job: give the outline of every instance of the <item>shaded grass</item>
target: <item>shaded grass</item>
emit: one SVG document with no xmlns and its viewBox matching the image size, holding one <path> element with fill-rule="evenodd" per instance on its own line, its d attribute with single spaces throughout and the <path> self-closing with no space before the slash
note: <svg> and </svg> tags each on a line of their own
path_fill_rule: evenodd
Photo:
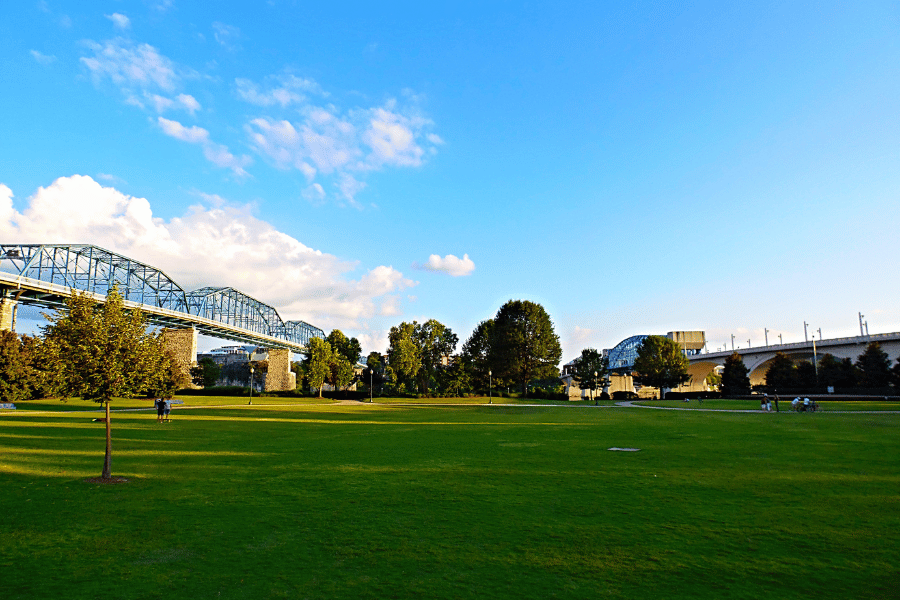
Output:
<svg viewBox="0 0 900 600">
<path fill-rule="evenodd" d="M 896 597 L 900 483 L 897 467 L 899 415 L 823 415 L 819 418 L 608 408 L 567 410 L 550 406 L 253 406 L 178 409 L 172 424 L 158 425 L 151 413 L 116 413 L 113 418 L 113 474 L 130 478 L 128 485 L 102 486 L 82 483 L 99 472 L 103 454 L 103 426 L 76 412 L 0 418 L 0 525 L 0 552 L 4 597 L 142 598 L 381 597 L 611 598 L 678 597 L 881 598 Z M 636 453 L 608 452 L 612 446 L 642 448 Z"/>
<path fill-rule="evenodd" d="M 711 399 L 700 402 L 695 399 L 686 402 L 679 400 L 647 400 L 633 401 L 637 405 L 655 406 L 673 408 L 728 410 L 760 410 L 760 400 L 732 399 Z M 818 401 L 820 409 L 825 412 L 893 411 L 900 412 L 900 402 L 882 401 L 825 401 Z M 780 400 L 779 407 L 781 411 L 790 412 L 792 398 Z M 772 412 L 775 412 L 774 400 L 772 406 Z"/>
</svg>

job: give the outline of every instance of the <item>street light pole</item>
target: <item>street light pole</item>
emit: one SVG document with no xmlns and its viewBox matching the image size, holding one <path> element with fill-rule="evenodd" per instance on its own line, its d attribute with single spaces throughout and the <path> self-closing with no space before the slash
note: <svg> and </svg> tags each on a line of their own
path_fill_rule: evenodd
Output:
<svg viewBox="0 0 900 600">
<path fill-rule="evenodd" d="M 253 381 L 254 369 L 251 365 L 250 370 L 250 377 L 249 398 L 248 405 L 252 405 L 252 395 Z"/>
<path fill-rule="evenodd" d="M 804 333 L 805 341 L 807 342 L 809 341 L 807 333 L 807 325 L 808 325 L 806 321 L 803 322 L 804 328 Z"/>
<path fill-rule="evenodd" d="M 373 374 L 373 370 L 370 366 L 370 403 L 374 402 L 373 401 Z"/>
<path fill-rule="evenodd" d="M 765 341 L 765 345 L 768 347 L 768 340 L 767 335 L 768 331 L 769 330 L 764 328 Z"/>
</svg>

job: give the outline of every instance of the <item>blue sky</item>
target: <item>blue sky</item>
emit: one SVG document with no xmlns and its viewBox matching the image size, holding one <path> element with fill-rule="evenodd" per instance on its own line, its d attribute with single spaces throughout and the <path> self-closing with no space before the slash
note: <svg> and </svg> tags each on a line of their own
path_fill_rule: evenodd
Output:
<svg viewBox="0 0 900 600">
<path fill-rule="evenodd" d="M 858 334 L 857 312 L 863 312 L 872 333 L 900 330 L 900 279 L 896 262 L 900 201 L 900 12 L 896 2 L 780 3 L 494 3 L 192 3 L 178 1 L 24 2 L 0 8 L 0 242 L 93 243 L 160 267 L 186 288 L 212 285 L 236 287 L 276 307 L 283 316 L 359 336 L 365 351 L 386 349 L 386 330 L 404 320 L 437 318 L 464 339 L 508 299 L 537 300 L 551 313 L 568 361 L 586 347 L 608 348 L 629 335 L 702 328 L 714 350 L 735 335 L 739 346 L 771 340 L 801 341 L 804 320 L 828 337 Z"/>
</svg>

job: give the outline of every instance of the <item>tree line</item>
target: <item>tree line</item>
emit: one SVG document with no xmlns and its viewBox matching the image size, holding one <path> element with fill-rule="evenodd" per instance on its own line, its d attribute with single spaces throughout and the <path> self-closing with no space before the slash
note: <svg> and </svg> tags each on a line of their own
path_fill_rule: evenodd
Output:
<svg viewBox="0 0 900 600">
<path fill-rule="evenodd" d="M 500 308 L 494 318 L 481 322 L 457 352 L 459 337 L 451 328 L 434 319 L 423 322 L 403 322 L 391 328 L 388 335 L 389 345 L 386 353 L 370 352 L 366 359 L 366 368 L 354 377 L 352 366 L 358 358 L 359 344 L 354 337 L 349 339 L 337 329 L 324 340 L 312 340 L 303 360 L 297 369 L 299 385 L 318 389 L 320 396 L 323 384 L 328 383 L 338 388 L 347 386 L 357 381 L 377 389 L 379 394 L 452 395 L 487 392 L 489 388 L 512 388 L 526 395 L 545 384 L 558 392 L 558 366 L 562 352 L 559 340 L 549 316 L 541 305 L 529 301 L 511 300 Z"/>
<path fill-rule="evenodd" d="M 772 393 L 825 393 L 830 386 L 837 392 L 852 393 L 868 392 L 883 394 L 900 387 L 900 359 L 892 366 L 888 355 L 877 342 L 871 342 L 855 362 L 849 358 L 839 359 L 828 353 L 822 355 L 815 363 L 803 360 L 795 362 L 786 354 L 779 352 L 769 363 L 765 376 L 765 385 L 758 390 Z M 721 392 L 726 395 L 740 395 L 750 393 L 751 389 L 747 368 L 739 354 L 735 353 L 726 359 L 721 378 Z"/>
</svg>

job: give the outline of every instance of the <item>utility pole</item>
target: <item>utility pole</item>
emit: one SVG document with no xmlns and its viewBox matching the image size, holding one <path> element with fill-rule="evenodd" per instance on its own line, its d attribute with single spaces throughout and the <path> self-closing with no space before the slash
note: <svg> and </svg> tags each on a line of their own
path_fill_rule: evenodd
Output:
<svg viewBox="0 0 900 600">
<path fill-rule="evenodd" d="M 731 334 L 731 338 L 732 352 L 734 352 L 734 338 L 735 338 L 734 334 Z"/>
<path fill-rule="evenodd" d="M 859 314 L 859 318 L 860 332 L 861 337 L 864 337 L 865 335 L 863 331 L 863 319 L 864 315 L 861 312 L 857 314 Z"/>
<path fill-rule="evenodd" d="M 780 333 L 778 334 L 779 340 L 779 345 L 783 345 L 782 334 Z"/>
<path fill-rule="evenodd" d="M 764 328 L 765 342 L 766 347 L 768 347 L 768 339 L 767 335 L 769 330 Z"/>
<path fill-rule="evenodd" d="M 803 322 L 804 328 L 804 333 L 805 341 L 807 342 L 809 341 L 807 333 L 807 325 L 808 325 L 806 321 Z"/>
</svg>

